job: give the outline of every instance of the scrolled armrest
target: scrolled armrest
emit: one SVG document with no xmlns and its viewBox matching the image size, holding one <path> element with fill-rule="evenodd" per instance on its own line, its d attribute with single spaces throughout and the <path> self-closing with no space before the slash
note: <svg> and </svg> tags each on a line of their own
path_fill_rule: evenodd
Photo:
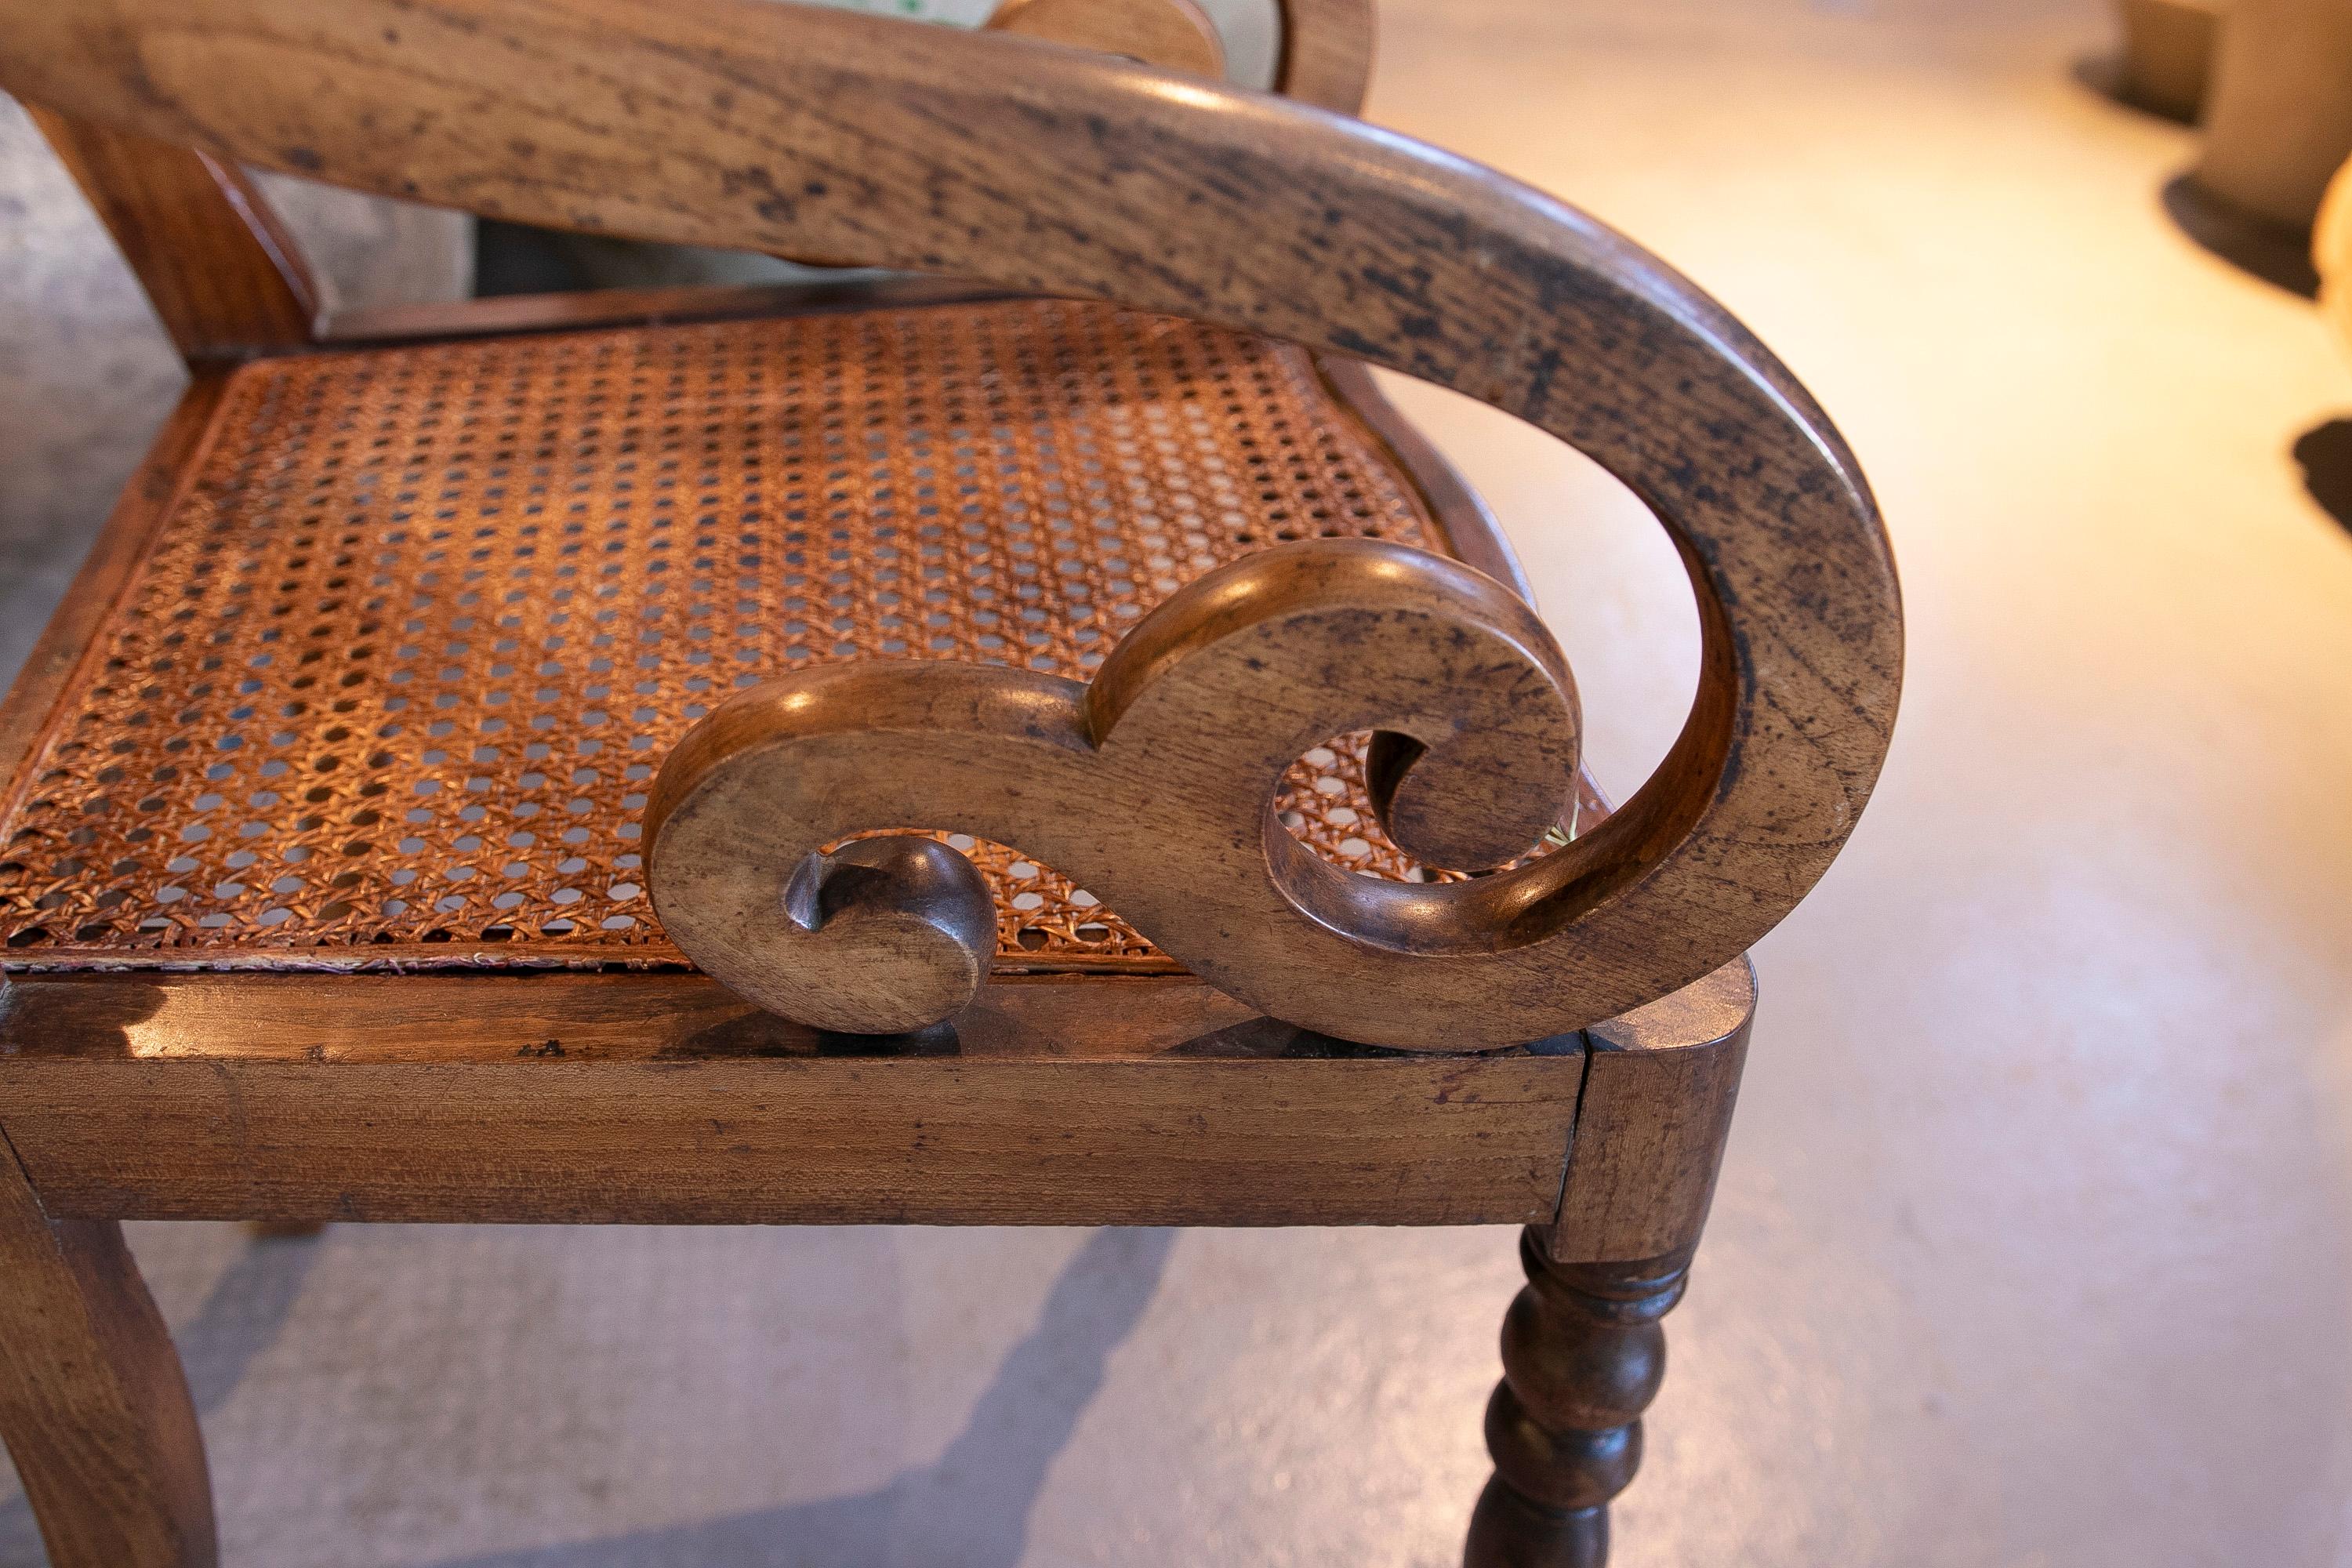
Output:
<svg viewBox="0 0 2352 1568">
<path fill-rule="evenodd" d="M 683 737 L 657 775 L 646 812 L 654 898 L 667 931 L 705 970 L 755 1002 L 805 1022 L 869 1033 L 945 1018 L 969 1001 L 996 948 L 986 894 L 917 866 L 833 922 L 815 917 L 811 891 L 845 860 L 869 863 L 874 839 L 824 855 L 824 846 L 877 826 L 952 827 L 1017 846 L 1080 880 L 1171 955 L 1231 994 L 1289 1020 L 1373 1044 L 1493 1044 L 1541 1033 L 1558 1001 L 1548 990 L 1489 1001 L 1497 965 L 1540 969 L 1548 939 L 1518 910 L 1535 866 L 1452 886 L 1380 881 L 1339 871 L 1292 838 L 1269 809 L 1281 773 L 1308 747 L 1335 733 L 1378 728 L 1423 748 L 1408 774 L 1433 817 L 1482 864 L 1510 858 L 1559 820 L 1577 769 L 1577 699 L 1558 649 L 1536 616 L 1507 588 L 1455 563 L 1395 543 L 1337 539 L 1276 546 L 1206 575 L 1169 598 L 1120 642 L 1090 683 L 1010 668 L 916 660 L 814 667 L 739 692 Z"/>
<path fill-rule="evenodd" d="M 0 39 L 0 83 L 29 100 L 255 163 L 527 221 L 685 242 L 818 253 L 1127 304 L 1237 326 L 1385 364 L 1502 407 L 1591 455 L 1652 507 L 1686 563 L 1703 631 L 1700 689 L 1683 732 L 1654 776 L 1596 832 L 1519 871 L 1453 888 L 1380 892 L 1319 881 L 1252 818 L 1267 885 L 1318 931 L 1317 976 L 1270 980 L 1244 955 L 1256 932 L 1221 930 L 1215 951 L 1104 886 L 1129 919 L 1220 984 L 1284 1016 L 1365 1040 L 1476 1047 L 1581 1026 L 1688 984 L 1746 950 L 1812 888 L 1854 826 L 1886 753 L 1900 689 L 1901 613 L 1892 559 L 1870 495 L 1842 438 L 1790 374 L 1718 305 L 1617 234 L 1539 193 L 1412 141 L 1301 105 L 1062 50 L 755 0 L 49 0 L 20 10 Z M 1031 715 L 1039 735 L 974 739 L 973 746 L 1113 747 L 1157 699 L 1053 690 L 1000 672 L 980 712 Z M 900 742 L 897 703 L 934 700 L 872 689 L 871 744 Z M 903 679 L 869 670 L 802 679 L 824 711 L 849 683 Z M 1115 705 L 1117 722 L 1091 731 L 1085 714 Z"/>
</svg>

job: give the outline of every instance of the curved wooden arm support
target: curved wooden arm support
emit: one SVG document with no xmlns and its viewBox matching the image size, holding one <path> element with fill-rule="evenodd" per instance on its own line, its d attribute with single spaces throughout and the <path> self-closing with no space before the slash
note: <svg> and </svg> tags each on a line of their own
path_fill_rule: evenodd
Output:
<svg viewBox="0 0 2352 1568">
<path fill-rule="evenodd" d="M 1344 969 L 1275 988 L 1204 962 L 1209 975 L 1287 1016 L 1371 1040 L 1471 1045 L 1546 1033 L 1619 1012 L 1700 977 L 1753 944 L 1816 882 L 1854 826 L 1887 749 L 1900 685 L 1900 601 L 1875 507 L 1842 438 L 1786 370 L 1720 307 L 1625 239 L 1553 199 L 1445 153 L 1304 105 L 1079 52 L 758 0 L 48 0 L 17 9 L 0 38 L 0 84 L 25 99 L 224 155 L 384 193 L 533 222 L 688 243 L 824 253 L 1213 321 L 1387 364 L 1512 412 L 1592 456 L 1651 505 L 1686 562 L 1702 625 L 1701 689 L 1681 736 L 1653 779 L 1598 830 L 1519 875 L 1445 891 L 1344 898 L 1267 852 L 1291 894 L 1345 906 L 1328 950 L 1359 955 Z M 911 708 L 867 725 L 895 745 L 916 725 L 931 737 L 917 767 L 941 768 L 940 738 L 998 724 L 980 746 L 1092 747 L 1070 690 L 999 674 L 966 675 L 971 714 L 943 723 L 947 674 L 915 683 L 887 669 L 840 673 Z M 1438 969 L 1482 976 L 1468 995 L 1409 979 Z M 1121 910 L 1149 931 L 1158 910 L 1129 900 Z"/>
<path fill-rule="evenodd" d="M 1277 547 L 1209 574 L 1169 599 L 1118 645 L 1090 685 L 1013 669 L 910 660 L 819 667 L 739 693 L 687 734 L 657 775 L 646 812 L 653 898 L 667 932 L 703 969 L 752 1001 L 808 1024 L 864 1033 L 904 1029 L 949 1016 L 970 1000 L 995 951 L 994 921 L 975 873 L 962 889 L 912 866 L 835 917 L 817 918 L 811 889 L 876 853 L 870 839 L 823 857 L 824 845 L 879 826 L 962 829 L 1018 847 L 1077 879 L 1188 967 L 1265 1012 L 1332 1034 L 1380 1043 L 1492 1045 L 1538 1034 L 1561 1007 L 1547 949 L 1562 932 L 1549 915 L 1524 916 L 1533 867 L 1464 884 L 1375 881 L 1337 869 L 1292 839 L 1272 815 L 1281 773 L 1307 749 L 1334 735 L 1374 727 L 1410 737 L 1423 749 L 1397 788 L 1421 809 L 1395 816 L 1408 849 L 1459 866 L 1491 866 L 1526 850 L 1563 814 L 1577 764 L 1577 704 L 1563 660 L 1535 614 L 1501 584 L 1428 552 L 1370 541 L 1321 541 Z M 1475 1021 L 1454 1016 L 1475 995 Z"/>
</svg>

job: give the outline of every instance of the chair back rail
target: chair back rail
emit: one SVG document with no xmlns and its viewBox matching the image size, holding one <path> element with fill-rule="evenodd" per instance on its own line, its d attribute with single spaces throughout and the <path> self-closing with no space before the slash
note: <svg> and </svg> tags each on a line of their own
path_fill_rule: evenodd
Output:
<svg viewBox="0 0 2352 1568">
<path fill-rule="evenodd" d="M 1872 498 L 1844 442 L 1797 381 L 1719 305 L 1624 238 L 1561 203 L 1458 158 L 1311 107 L 1070 50 L 750 0 L 46 0 L 0 37 L 0 83 L 29 101 L 212 153 L 377 192 L 553 226 L 694 244 L 792 249 L 1203 319 L 1374 362 L 1462 392 L 1529 421 L 1600 461 L 1652 507 L 1686 563 L 1702 625 L 1701 687 L 1682 734 L 1654 777 L 1597 831 L 1514 870 L 1445 887 L 1289 879 L 1270 839 L 1258 859 L 1295 917 L 1274 931 L 1233 929 L 1204 905 L 1147 934 L 1216 983 L 1271 1014 L 1358 1040 L 1479 1047 L 1581 1026 L 1690 984 L 1745 951 L 1812 888 L 1854 826 L 1882 764 L 1898 702 L 1902 618 L 1893 563 Z M 1126 659 L 1134 691 L 1184 694 L 1156 678 L 1232 647 L 1235 629 L 1363 611 L 1388 566 L 1255 574 L 1231 604 L 1196 593 L 1162 606 L 1156 657 Z M 1068 716 L 1063 692 L 1036 710 L 1050 743 L 1101 746 L 1141 708 L 1093 693 Z M 1465 635 L 1529 642 L 1516 679 L 1564 687 L 1547 638 L 1518 639 L 1506 608 L 1464 600 Z M 1423 817 L 1476 773 L 1442 760 L 1454 732 L 1417 704 L 1439 779 Z M 970 710 L 995 725 L 1035 693 L 1026 676 L 998 670 Z M 677 809 L 725 747 L 673 757 L 656 808 Z M 898 712 L 947 710 L 945 688 L 892 695 Z M 746 751 L 797 739 L 754 725 L 737 733 Z M 939 810 L 952 814 L 958 783 L 939 769 Z"/>
<path fill-rule="evenodd" d="M 173 344 L 191 364 L 229 361 L 306 346 L 322 335 L 322 299 L 299 247 L 263 193 L 235 162 L 36 106 L 32 117 L 102 219 L 152 303 Z M 1351 113 L 1360 109 L 1370 73 L 1373 36 L 1372 0 L 1277 0 L 1283 29 L 1276 90 L 1319 106 Z M 1130 10 L 1129 0 L 1059 0 L 1052 15 L 1018 19 L 1010 5 L 1000 14 L 1014 31 L 1106 46 L 1141 59 L 1170 66 L 1197 61 L 1161 58 L 1171 48 L 1171 30 L 1154 8 L 1191 7 L 1191 0 L 1150 0 Z M 1193 47 L 1216 54 L 1213 34 Z"/>
</svg>

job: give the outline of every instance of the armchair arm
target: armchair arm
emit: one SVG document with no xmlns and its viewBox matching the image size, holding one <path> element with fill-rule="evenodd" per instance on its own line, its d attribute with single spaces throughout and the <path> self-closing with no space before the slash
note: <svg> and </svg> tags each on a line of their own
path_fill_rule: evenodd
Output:
<svg viewBox="0 0 2352 1568">
<path fill-rule="evenodd" d="M 1629 242 L 1575 210 L 1467 162 L 1322 110 L 1101 58 L 755 0 L 47 0 L 17 8 L 0 41 L 0 84 L 29 100 L 228 156 L 384 193 L 532 222 L 696 244 L 815 247 L 842 258 L 1118 302 L 1228 324 L 1373 361 L 1460 391 L 1526 419 L 1592 456 L 1652 506 L 1688 567 L 1703 628 L 1700 691 L 1679 739 L 1653 779 L 1597 832 L 1531 865 L 1463 885 L 1349 887 L 1321 898 L 1265 864 L 1309 944 L 1254 959 L 1259 931 L 1143 929 L 1220 984 L 1282 1016 L 1358 1039 L 1481 1047 L 1582 1026 L 1696 980 L 1746 950 L 1811 889 L 1853 828 L 1885 754 L 1900 688 L 1900 597 L 1874 503 L 1844 442 L 1790 374 L 1719 306 Z M 1458 584 L 1438 595 L 1474 637 L 1500 636 L 1492 606 Z M 1211 643 L 1217 602 L 1184 595 L 1177 644 Z M 1536 646 L 1517 679 L 1544 685 L 1555 656 Z M 1019 705 L 1025 679 L 999 671 L 997 699 Z M 1349 567 L 1324 579 L 1357 595 L 1367 574 Z M 1437 748 L 1408 772 L 1451 773 Z"/>
</svg>

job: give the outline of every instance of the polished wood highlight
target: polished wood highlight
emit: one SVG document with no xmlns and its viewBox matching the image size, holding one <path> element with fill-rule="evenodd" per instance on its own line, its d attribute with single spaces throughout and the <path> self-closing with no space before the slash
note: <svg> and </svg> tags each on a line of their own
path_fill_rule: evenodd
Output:
<svg viewBox="0 0 2352 1568">
<path fill-rule="evenodd" d="M 1558 1226 L 1549 1241 L 1549 1255 L 1564 1262 L 1580 1263 L 1661 1256 L 1695 1244 L 1708 1213 L 1731 1121 L 1758 998 L 1753 971 L 1744 957 L 1694 984 L 1620 1017 L 1598 1022 L 1585 1031 L 1590 1048 L 1585 1090 Z"/>
<path fill-rule="evenodd" d="M 18 977 L 0 1015 L 0 1097 L 6 1130 L 55 1213 L 129 1217 L 667 1223 L 1445 1224 L 1549 1223 L 1555 1217 L 1584 1063 L 1581 1039 L 1474 1058 L 1366 1051 L 1255 1017 L 1197 979 L 1041 978 L 998 983 L 950 1028 L 879 1045 L 824 1035 L 761 1012 L 698 975 L 293 976 Z"/>
<path fill-rule="evenodd" d="M 1689 565 L 1702 623 L 1702 690 L 1685 731 L 1653 780 L 1599 829 L 1515 877 L 1512 906 L 1480 916 L 1492 942 L 1575 928 L 1577 942 L 1542 966 L 1550 1007 L 1532 1032 L 1618 1014 L 1712 972 L 1768 931 L 1824 872 L 1864 805 L 1890 736 L 1900 672 L 1900 608 L 1884 533 L 1845 446 L 1790 374 L 1713 301 L 1588 218 L 1485 172 L 1327 115 L 1098 57 L 815 10 L 721 0 L 658 11 L 603 0 L 552 10 L 511 0 L 470 0 L 462 16 L 361 3 L 325 11 L 285 0 L 190 0 L 163 24 L 97 0 L 60 0 L 0 44 L 0 78 L 21 95 L 231 153 L 420 199 L 461 202 L 515 217 L 677 240 L 774 248 L 803 242 L 853 258 L 1124 301 L 1242 326 L 1395 366 L 1515 412 L 1587 451 L 1653 504 Z M 394 156 L 357 121 L 462 100 L 467 116 L 424 121 Z M 969 177 L 982 167 L 1032 173 L 1000 183 Z"/>
<path fill-rule="evenodd" d="M 299 346 L 311 340 L 320 310 L 320 293 L 296 247 L 251 180 L 232 163 L 190 148 L 62 115 L 34 103 L 28 110 L 121 248 L 181 355 L 192 363 L 237 358 Z"/>
<path fill-rule="evenodd" d="M 1482 867 L 1511 859 L 1555 818 L 1577 764 L 1574 685 L 1500 552 L 1468 567 L 1390 543 L 1304 538 L 1179 592 L 1081 683 L 1003 668 L 850 664 L 747 691 L 669 756 L 647 812 L 656 899 L 705 974 L 16 974 L 0 992 L 0 1114 L 24 1210 L 0 1215 L 5 1376 L 39 1394 L 0 1409 L 37 1456 L 101 1434 L 106 1461 L 55 1463 L 32 1495 L 53 1538 L 130 1510 L 139 1550 L 83 1547 L 84 1560 L 191 1563 L 202 1468 L 152 1314 L 100 1311 L 138 1288 L 110 1226 L 118 1218 L 1526 1224 L 1528 1285 L 1508 1317 L 1470 1565 L 1597 1563 L 1663 1363 L 1660 1334 L 1710 1201 L 1755 1000 L 1743 953 L 1814 886 L 1853 829 L 1885 759 L 1901 683 L 1901 603 L 1876 508 L 1843 440 L 1784 366 L 1692 285 L 1587 216 L 1463 161 L 1355 122 L 1371 42 L 1365 0 L 1285 0 L 1284 100 L 1098 54 L 754 0 L 49 0 L 0 33 L 0 86 L 76 122 L 388 195 L 589 232 L 836 258 L 1003 290 L 1115 301 L 1305 344 L 1345 395 L 1348 360 L 1390 367 L 1483 399 L 1586 451 L 1652 506 L 1689 570 L 1703 639 L 1699 696 L 1657 776 L 1597 828 L 1528 862 L 1459 884 L 1376 887 L 1310 858 L 1268 816 L 1269 773 L 1333 735 L 1374 728 L 1373 803 L 1406 849 Z M 866 829 L 987 830 L 1077 871 L 1201 977 L 998 977 L 982 985 L 971 889 L 928 850 L 834 847 Z M 202 378 L 0 722 L 0 749 L 24 752 L 215 417 Z M 339 320 L 361 336 L 552 329 L 616 307 L 612 300 Z M 1158 877 L 1116 807 L 1146 798 L 1201 857 L 1198 886 Z M 625 308 L 730 314 L 747 302 L 706 296 Z M 309 352 L 303 332 L 227 351 Z"/>
<path fill-rule="evenodd" d="M 202 1437 L 184 1375 L 166 1330 L 112 1219 L 58 1218 L 47 1210 L 5 1140 L 0 1140 L 0 1430 L 40 1526 L 52 1568 L 213 1568 L 218 1552 Z"/>
<path fill-rule="evenodd" d="M 1225 68 L 1224 52 L 1213 25 L 1192 0 L 1005 0 L 985 25 L 992 31 L 1008 32 L 1076 47 L 1090 49 L 1211 79 L 1222 78 Z"/>
<path fill-rule="evenodd" d="M 1493 867 L 1529 848 L 1563 815 L 1577 768 L 1578 710 L 1563 659 L 1533 610 L 1507 588 L 1442 558 L 1386 542 L 1317 540 L 1265 550 L 1194 581 L 1145 616 L 1087 683 L 994 668 L 913 661 L 816 667 L 765 682 L 726 701 L 677 743 L 655 781 L 645 817 L 654 901 L 667 934 L 708 973 L 784 1016 L 872 1033 L 906 1026 L 895 1011 L 863 1012 L 841 985 L 879 967 L 950 1014 L 968 1001 L 993 943 L 968 952 L 933 939 L 871 944 L 793 911 L 789 889 L 824 845 L 873 826 L 950 826 L 1023 847 L 1078 879 L 1189 969 L 1268 1015 L 1351 1040 L 1477 1049 L 1580 1027 L 1589 1002 L 1563 955 L 1582 935 L 1573 925 L 1534 931 L 1504 948 L 1496 936 L 1546 863 L 1459 884 L 1389 883 L 1335 870 L 1274 825 L 1268 805 L 1283 770 L 1318 739 L 1372 728 L 1407 736 L 1423 750 L 1380 795 L 1389 833 L 1409 853 L 1444 867 Z"/>
<path fill-rule="evenodd" d="M 1642 1457 L 1641 1413 L 1655 1395 L 1664 1372 L 1664 1340 L 1659 1320 L 1681 1299 L 1690 1253 L 1633 1263 L 1567 1264 L 1550 1257 L 1544 1230 L 1531 1226 L 1521 1237 L 1521 1261 L 1528 1280 L 1507 1315 L 1501 1341 L 1505 1373 L 1488 1405 L 1485 1432 L 1496 1471 L 1475 1506 L 1465 1553 L 1465 1568 L 1602 1568 L 1608 1553 L 1607 1504 L 1631 1482 Z"/>
</svg>

